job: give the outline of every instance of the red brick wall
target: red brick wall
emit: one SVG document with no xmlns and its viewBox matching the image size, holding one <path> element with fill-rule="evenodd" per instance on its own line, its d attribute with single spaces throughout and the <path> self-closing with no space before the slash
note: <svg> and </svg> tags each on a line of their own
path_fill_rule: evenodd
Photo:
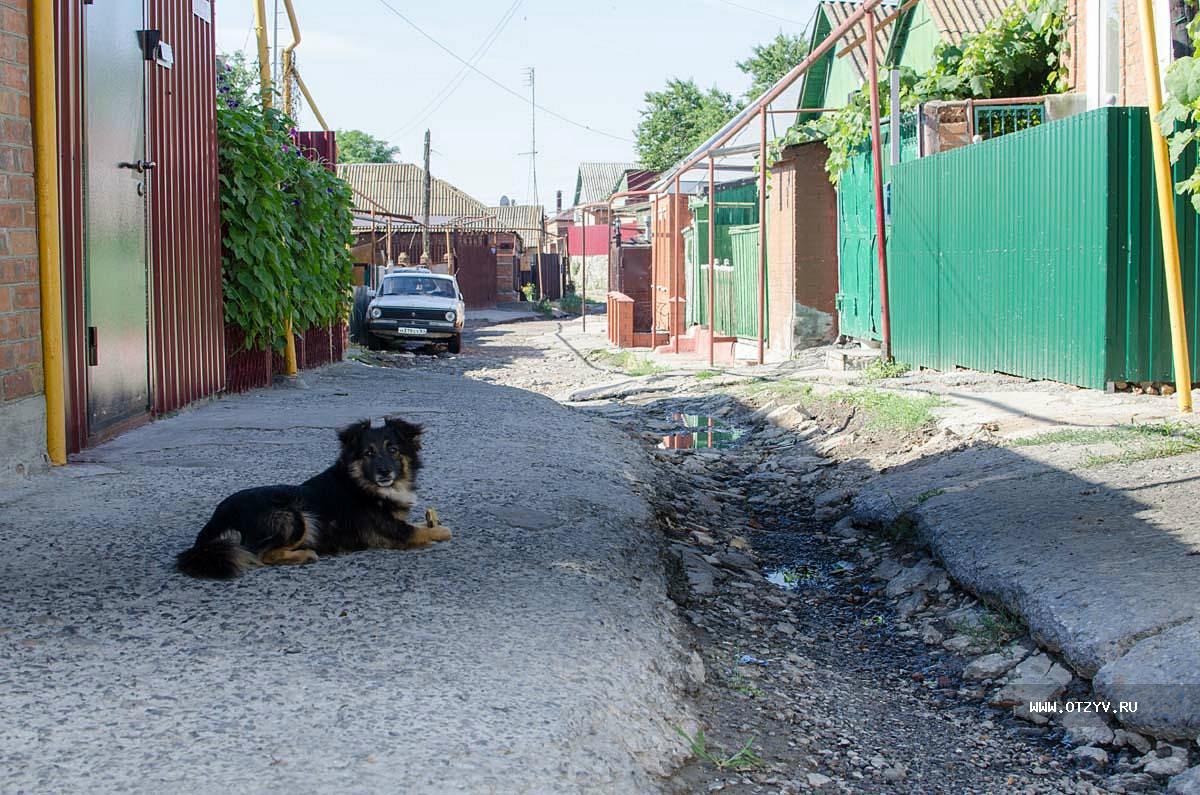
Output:
<svg viewBox="0 0 1200 795">
<path fill-rule="evenodd" d="M 809 346 L 833 339 L 837 335 L 835 304 L 838 280 L 836 194 L 824 168 L 829 152 L 824 144 L 813 143 L 789 148 L 780 162 L 773 166 L 767 206 L 768 249 L 769 345 L 774 353 L 790 356 L 797 347 Z"/>
<path fill-rule="evenodd" d="M 39 307 L 39 291 L 30 104 L 29 37 L 27 3 L 22 0 L 0 0 L 0 404 L 38 394 L 43 388 Z"/>
</svg>

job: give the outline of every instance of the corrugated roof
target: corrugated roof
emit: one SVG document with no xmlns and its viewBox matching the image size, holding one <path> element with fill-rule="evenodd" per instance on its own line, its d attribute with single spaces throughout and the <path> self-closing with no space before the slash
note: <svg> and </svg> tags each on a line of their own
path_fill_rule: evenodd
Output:
<svg viewBox="0 0 1200 795">
<path fill-rule="evenodd" d="M 865 80 L 868 76 L 869 53 L 865 39 L 867 34 L 867 27 L 865 19 L 860 19 L 845 37 L 834 46 L 834 51 L 837 56 L 848 46 L 858 41 L 864 40 L 843 57 L 850 59 L 858 77 Z M 875 37 L 876 56 L 878 65 L 883 64 L 892 30 L 893 24 L 883 25 L 883 19 L 895 10 L 893 6 L 879 5 L 872 12 L 877 22 Z M 843 23 L 856 11 L 860 8 L 861 3 L 827 0 L 820 5 L 829 18 L 831 29 Z"/>
<path fill-rule="evenodd" d="M 390 212 L 419 217 L 422 211 L 424 170 L 415 164 L 405 163 L 365 163 L 361 164 L 338 164 L 337 172 L 339 176 L 357 190 Z M 485 205 L 451 184 L 434 176 L 431 181 L 430 216 L 449 216 L 476 215 L 485 211 Z M 370 210 L 370 205 L 363 203 L 362 209 Z"/>
<path fill-rule="evenodd" d="M 544 212 L 542 205 L 510 205 L 503 206 L 488 207 L 485 211 L 487 215 L 494 217 L 494 228 L 498 231 L 515 231 L 522 239 L 527 247 L 539 246 Z"/>
<path fill-rule="evenodd" d="M 627 171 L 636 171 L 640 169 L 639 164 L 633 163 L 584 162 L 579 164 L 574 203 L 576 205 L 606 200 L 616 190 L 619 183 Z"/>
<path fill-rule="evenodd" d="M 1008 3 L 1001 0 L 924 0 L 935 24 L 942 33 L 944 38 L 954 44 L 959 44 L 965 35 L 979 33 L 994 19 L 1001 15 Z"/>
<path fill-rule="evenodd" d="M 430 230 L 440 233 L 448 226 L 454 229 L 484 232 L 512 232 L 519 235 L 527 248 L 537 246 L 540 239 L 541 222 L 544 212 L 541 205 L 511 205 L 507 206 L 484 207 L 477 213 L 472 213 L 467 217 L 430 214 Z M 371 227 L 370 215 L 359 210 L 354 217 L 354 232 L 368 231 Z M 391 229 L 403 232 L 419 231 L 420 224 L 396 220 L 392 220 Z M 382 230 L 387 224 L 386 219 L 378 218 L 375 227 Z"/>
</svg>

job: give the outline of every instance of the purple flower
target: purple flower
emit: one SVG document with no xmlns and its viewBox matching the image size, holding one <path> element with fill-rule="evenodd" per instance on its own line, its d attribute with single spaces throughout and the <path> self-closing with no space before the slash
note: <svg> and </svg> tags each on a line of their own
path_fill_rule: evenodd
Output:
<svg viewBox="0 0 1200 795">
<path fill-rule="evenodd" d="M 291 203 L 297 206 L 301 204 L 300 200 L 298 199 L 293 199 Z"/>
<path fill-rule="evenodd" d="M 326 190 L 328 195 L 329 193 L 331 196 L 334 192 L 332 188 L 327 188 Z"/>
<path fill-rule="evenodd" d="M 290 148 L 286 145 L 282 145 L 281 148 L 283 153 L 287 153 L 290 152 Z"/>
</svg>

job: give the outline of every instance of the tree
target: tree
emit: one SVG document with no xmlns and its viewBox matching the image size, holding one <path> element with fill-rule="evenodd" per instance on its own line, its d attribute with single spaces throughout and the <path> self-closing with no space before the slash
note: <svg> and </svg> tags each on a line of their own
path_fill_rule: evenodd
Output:
<svg viewBox="0 0 1200 795">
<path fill-rule="evenodd" d="M 395 155 L 399 152 L 399 148 L 360 130 L 337 130 L 336 137 L 339 163 L 384 163 L 393 162 Z"/>
<path fill-rule="evenodd" d="M 673 79 L 669 80 L 665 90 L 647 92 L 639 123 L 636 130 L 636 148 L 641 165 L 649 170 L 660 171 L 669 168 L 715 132 L 737 112 L 738 108 L 731 95 L 714 87 L 705 92 L 700 90 L 693 80 Z"/>
<path fill-rule="evenodd" d="M 780 33 L 769 44 L 754 46 L 750 57 L 736 64 L 739 70 L 752 77 L 753 81 L 745 96 L 746 103 L 758 97 L 772 86 L 789 71 L 801 62 L 808 52 L 808 43 L 801 38 Z"/>
</svg>

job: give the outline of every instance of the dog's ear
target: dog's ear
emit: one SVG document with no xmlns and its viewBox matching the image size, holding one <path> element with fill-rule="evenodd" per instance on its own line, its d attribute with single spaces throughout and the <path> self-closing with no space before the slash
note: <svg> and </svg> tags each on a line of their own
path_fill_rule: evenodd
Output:
<svg viewBox="0 0 1200 795">
<path fill-rule="evenodd" d="M 423 431 L 422 427 L 418 425 L 410 423 L 397 417 L 387 417 L 385 420 L 385 425 L 394 435 L 398 441 L 410 443 L 416 449 L 420 449 L 420 437 Z"/>
<path fill-rule="evenodd" d="M 338 431 L 338 438 L 343 448 L 354 447 L 361 438 L 364 432 L 370 428 L 370 420 L 363 420 L 347 426 Z"/>
</svg>

